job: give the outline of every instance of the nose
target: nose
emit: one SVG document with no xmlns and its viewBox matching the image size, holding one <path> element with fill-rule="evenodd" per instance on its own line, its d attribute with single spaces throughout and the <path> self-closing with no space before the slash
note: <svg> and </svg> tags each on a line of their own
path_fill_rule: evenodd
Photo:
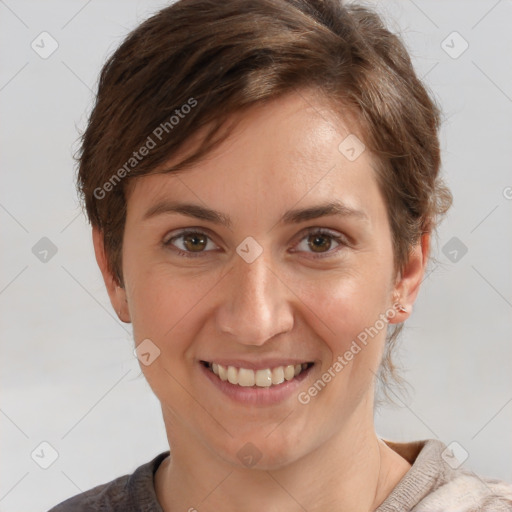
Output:
<svg viewBox="0 0 512 512">
<path fill-rule="evenodd" d="M 293 326 L 292 293 L 286 285 L 282 276 L 276 271 L 271 268 L 271 263 L 264 252 L 250 264 L 237 255 L 234 266 L 225 278 L 221 299 L 217 312 L 217 325 L 222 334 L 228 333 L 236 342 L 246 345 L 261 346 L 276 335 L 289 331 Z"/>
</svg>

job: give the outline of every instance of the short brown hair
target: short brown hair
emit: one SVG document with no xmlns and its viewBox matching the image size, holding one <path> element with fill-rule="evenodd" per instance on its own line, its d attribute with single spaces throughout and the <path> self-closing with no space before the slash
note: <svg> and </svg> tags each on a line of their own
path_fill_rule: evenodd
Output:
<svg viewBox="0 0 512 512">
<path fill-rule="evenodd" d="M 398 273 L 408 259 L 409 251 L 423 233 L 432 231 L 451 204 L 451 195 L 439 176 L 440 154 L 438 135 L 440 111 L 415 73 L 407 51 L 398 37 L 387 30 L 378 15 L 366 7 L 335 0 L 180 0 L 155 14 L 133 30 L 102 68 L 96 102 L 83 136 L 79 156 L 78 187 L 91 223 L 102 231 L 109 268 L 119 284 L 123 285 L 121 253 L 126 212 L 126 180 L 154 172 L 178 172 L 195 163 L 226 138 L 229 132 L 221 129 L 232 114 L 302 88 L 311 88 L 320 92 L 334 109 L 347 109 L 355 115 L 366 146 L 375 156 L 378 163 L 377 178 L 387 206 L 394 247 L 395 268 Z M 161 168 L 200 129 L 206 129 L 204 141 L 192 154 L 171 168 Z M 388 339 L 383 368 L 393 375 L 394 369 L 389 352 L 400 330 L 401 324 Z M 144 147 L 148 149 L 141 158 L 138 150 Z"/>
</svg>

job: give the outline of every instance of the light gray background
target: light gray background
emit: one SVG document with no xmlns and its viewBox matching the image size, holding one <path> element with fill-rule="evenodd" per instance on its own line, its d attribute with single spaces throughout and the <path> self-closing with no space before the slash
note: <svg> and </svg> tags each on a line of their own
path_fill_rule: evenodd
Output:
<svg viewBox="0 0 512 512">
<path fill-rule="evenodd" d="M 74 187 L 74 153 L 78 129 L 84 127 L 101 65 L 130 29 L 168 2 L 145 0 L 40 1 L 0 0 L 0 65 L 1 151 L 0 224 L 3 239 L 0 266 L 1 343 L 1 391 L 0 426 L 2 430 L 0 497 L 0 511 L 43 511 L 70 496 L 126 473 L 168 448 L 159 404 L 141 375 L 129 327 L 119 322 L 111 307 L 93 254 L 90 230 L 79 209 Z M 439 262 L 432 267 L 402 338 L 400 355 L 413 391 L 400 407 L 385 407 L 375 416 L 379 435 L 399 442 L 434 437 L 448 444 L 455 440 L 470 454 L 464 465 L 478 474 L 512 480 L 512 344 L 511 214 L 512 110 L 512 3 L 508 1 L 404 1 L 373 3 L 392 20 L 389 27 L 403 34 L 417 68 L 441 104 L 445 118 L 442 131 L 443 169 L 456 201 L 440 232 L 436 252 Z M 49 32 L 60 46 L 48 59 L 42 59 L 30 46 L 43 30 Z M 44 264 L 31 250 L 42 237 L 50 238 L 58 252 Z M 469 251 L 453 263 L 441 249 L 455 236 Z M 39 453 L 38 463 L 50 462 L 51 452 L 39 443 L 46 441 L 56 449 L 59 458 L 47 469 L 42 469 L 30 456 Z M 454 58 L 464 42 L 451 32 L 456 31 L 470 44 L 468 50 Z M 441 48 L 442 41 L 451 47 L 452 57 Z"/>
</svg>

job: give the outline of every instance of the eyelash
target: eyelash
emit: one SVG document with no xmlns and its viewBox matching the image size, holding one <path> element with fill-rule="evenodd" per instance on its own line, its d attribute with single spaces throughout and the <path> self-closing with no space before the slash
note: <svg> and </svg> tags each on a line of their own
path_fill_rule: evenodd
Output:
<svg viewBox="0 0 512 512">
<path fill-rule="evenodd" d="M 330 238 L 343 247 L 348 245 L 347 241 L 341 236 L 336 235 L 324 228 L 311 228 L 306 231 L 304 236 L 300 239 L 299 244 L 303 240 L 313 235 L 319 235 Z M 179 233 L 163 243 L 165 247 L 171 246 L 172 242 L 187 235 L 192 234 L 204 236 L 210 240 L 212 239 L 208 234 L 201 231 L 188 229 Z M 180 256 L 183 256 L 189 258 L 201 257 L 206 253 L 211 251 L 202 251 L 194 253 L 184 251 L 173 246 L 173 250 Z M 333 250 L 329 250 L 328 252 L 315 254 L 311 253 L 313 259 L 320 259 L 330 257 L 341 249 L 338 247 Z"/>
</svg>

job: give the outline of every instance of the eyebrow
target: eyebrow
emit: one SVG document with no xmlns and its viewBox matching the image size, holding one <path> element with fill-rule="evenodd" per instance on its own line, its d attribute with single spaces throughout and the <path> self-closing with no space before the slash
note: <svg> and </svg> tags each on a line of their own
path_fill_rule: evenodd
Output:
<svg viewBox="0 0 512 512">
<path fill-rule="evenodd" d="M 175 213 L 207 221 L 230 228 L 232 227 L 232 222 L 229 216 L 221 212 L 195 204 L 164 200 L 156 204 L 146 211 L 142 220 L 147 220 L 156 216 Z M 302 209 L 295 209 L 287 211 L 281 218 L 279 224 L 295 224 L 314 219 L 326 216 L 332 216 L 351 217 L 368 221 L 369 219 L 367 215 L 364 211 L 355 209 L 346 205 L 339 201 L 333 201 Z"/>
</svg>

